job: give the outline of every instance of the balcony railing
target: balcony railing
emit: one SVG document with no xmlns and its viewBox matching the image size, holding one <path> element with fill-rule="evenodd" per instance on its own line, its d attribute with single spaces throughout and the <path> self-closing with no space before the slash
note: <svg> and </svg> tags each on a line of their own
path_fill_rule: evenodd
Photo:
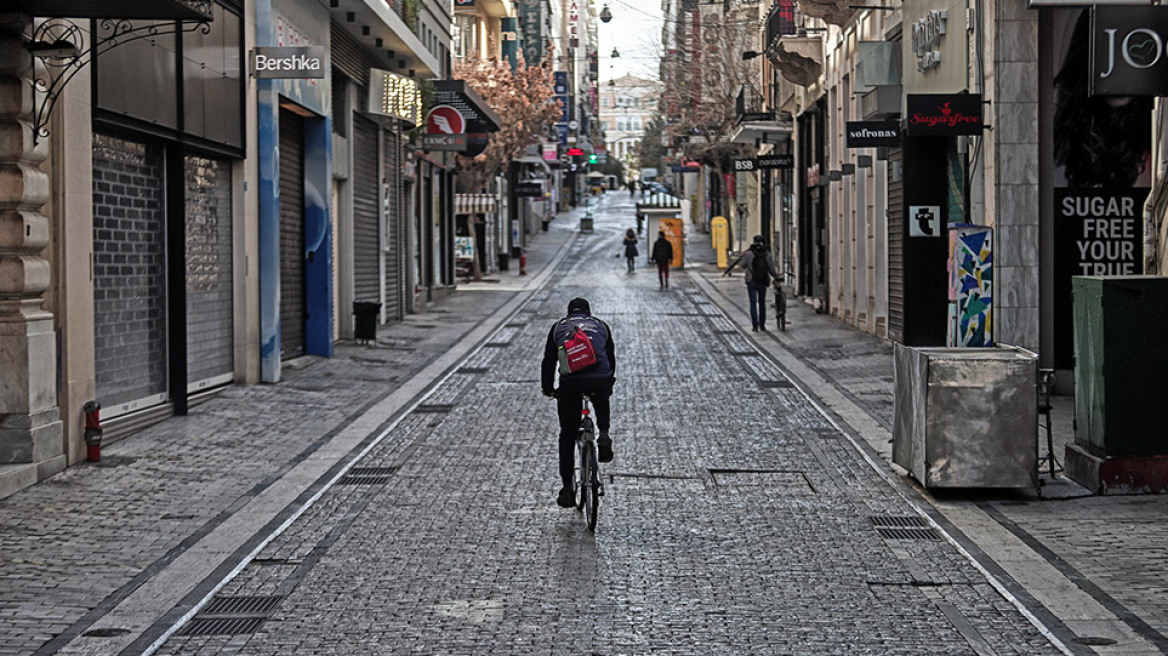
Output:
<svg viewBox="0 0 1168 656">
<path fill-rule="evenodd" d="M 769 12 L 765 22 L 765 44 L 768 49 L 775 47 L 778 38 L 785 36 L 797 34 L 799 23 L 795 0 L 777 0 Z"/>
</svg>

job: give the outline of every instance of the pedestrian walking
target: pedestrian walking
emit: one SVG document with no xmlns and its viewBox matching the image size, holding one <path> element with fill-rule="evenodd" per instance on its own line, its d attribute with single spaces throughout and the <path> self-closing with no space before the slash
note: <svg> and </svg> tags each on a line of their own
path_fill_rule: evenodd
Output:
<svg viewBox="0 0 1168 656">
<path fill-rule="evenodd" d="M 576 297 L 569 302 L 567 316 L 553 324 L 548 334 L 541 366 L 541 387 L 544 395 L 556 398 L 560 429 L 559 440 L 559 468 L 563 485 L 557 498 L 557 505 L 571 508 L 574 504 L 573 480 L 575 443 L 579 427 L 582 401 L 585 394 L 591 399 L 599 432 L 597 447 L 599 462 L 611 462 L 613 458 L 612 441 L 609 434 L 610 422 L 610 400 L 615 380 L 616 361 L 613 337 L 607 323 L 592 315 L 587 299 Z M 565 373 L 560 367 L 559 351 L 561 346 L 575 335 L 577 328 L 581 329 L 590 341 L 596 358 L 595 363 L 573 373 Z M 559 370 L 559 387 L 555 386 L 556 371 Z"/>
<path fill-rule="evenodd" d="M 635 269 L 635 260 L 639 255 L 639 251 L 637 245 L 637 233 L 629 227 L 623 240 L 624 253 L 627 263 L 627 271 L 632 274 Z"/>
<path fill-rule="evenodd" d="M 635 180 L 629 180 L 628 186 L 630 193 L 630 197 L 635 197 L 637 184 Z"/>
<path fill-rule="evenodd" d="M 723 276 L 728 275 L 738 264 L 746 270 L 745 276 L 753 331 L 765 330 L 765 313 L 767 293 L 771 278 L 778 278 L 770 251 L 762 235 L 756 235 L 751 246 L 729 266 Z"/>
<path fill-rule="evenodd" d="M 669 273 L 671 264 L 673 257 L 673 247 L 667 238 L 664 231 L 660 229 L 659 236 L 652 247 L 651 258 L 657 267 L 659 279 L 659 289 L 667 289 L 669 286 Z"/>
</svg>

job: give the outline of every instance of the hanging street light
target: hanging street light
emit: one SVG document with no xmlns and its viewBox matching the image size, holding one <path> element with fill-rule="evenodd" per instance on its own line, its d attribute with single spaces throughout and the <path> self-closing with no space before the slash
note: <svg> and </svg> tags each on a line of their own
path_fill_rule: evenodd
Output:
<svg viewBox="0 0 1168 656">
<path fill-rule="evenodd" d="M 609 8 L 607 4 L 605 4 L 600 13 L 600 18 L 602 22 L 607 23 L 611 21 L 612 17 L 612 13 Z"/>
</svg>

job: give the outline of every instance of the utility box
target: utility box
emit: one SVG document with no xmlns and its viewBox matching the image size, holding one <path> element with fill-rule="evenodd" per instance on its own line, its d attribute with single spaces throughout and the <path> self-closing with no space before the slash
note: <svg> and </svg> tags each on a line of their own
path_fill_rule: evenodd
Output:
<svg viewBox="0 0 1168 656">
<path fill-rule="evenodd" d="M 1165 331 L 1168 320 L 1168 276 L 1085 276 L 1072 279 L 1074 331 L 1075 443 L 1091 454 L 1104 457 L 1168 455 L 1168 342 Z"/>
<path fill-rule="evenodd" d="M 893 460 L 927 488 L 1037 488 L 1037 470 L 1037 354 L 1010 345 L 993 348 L 917 348 L 896 344 L 894 352 L 895 395 L 894 400 Z"/>
</svg>

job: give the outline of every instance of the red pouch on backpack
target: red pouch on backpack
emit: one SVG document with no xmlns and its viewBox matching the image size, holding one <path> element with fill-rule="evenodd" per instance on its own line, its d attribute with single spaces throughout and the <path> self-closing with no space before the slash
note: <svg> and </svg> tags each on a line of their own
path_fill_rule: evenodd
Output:
<svg viewBox="0 0 1168 656">
<path fill-rule="evenodd" d="M 560 375 L 566 375 L 578 372 L 596 363 L 596 354 L 590 338 L 580 326 L 575 326 L 574 332 L 558 349 Z"/>
</svg>

